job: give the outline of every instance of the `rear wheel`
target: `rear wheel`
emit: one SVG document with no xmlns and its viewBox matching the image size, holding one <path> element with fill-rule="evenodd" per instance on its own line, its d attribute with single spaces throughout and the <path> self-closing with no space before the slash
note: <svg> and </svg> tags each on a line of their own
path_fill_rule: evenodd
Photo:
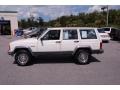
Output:
<svg viewBox="0 0 120 90">
<path fill-rule="evenodd" d="M 77 62 L 80 64 L 88 64 L 89 62 L 89 57 L 90 55 L 88 51 L 86 50 L 79 50 L 76 55 Z"/>
<path fill-rule="evenodd" d="M 23 66 L 25 66 L 29 64 L 31 60 L 31 56 L 29 52 L 25 50 L 21 50 L 17 52 L 16 51 L 15 57 L 15 61 L 18 65 Z"/>
</svg>

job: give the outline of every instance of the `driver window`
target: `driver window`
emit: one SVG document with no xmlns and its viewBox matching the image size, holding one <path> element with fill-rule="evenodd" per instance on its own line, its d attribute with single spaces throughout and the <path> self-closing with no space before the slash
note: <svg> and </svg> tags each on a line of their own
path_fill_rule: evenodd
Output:
<svg viewBox="0 0 120 90">
<path fill-rule="evenodd" d="M 43 38 L 43 40 L 59 40 L 60 36 L 60 30 L 51 30 L 47 32 Z"/>
</svg>

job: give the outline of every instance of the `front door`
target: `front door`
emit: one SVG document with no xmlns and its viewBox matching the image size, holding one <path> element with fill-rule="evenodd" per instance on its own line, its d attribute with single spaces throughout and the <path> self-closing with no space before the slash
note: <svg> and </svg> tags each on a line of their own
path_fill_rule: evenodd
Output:
<svg viewBox="0 0 120 90">
<path fill-rule="evenodd" d="M 60 38 L 60 31 L 62 30 L 49 30 L 42 38 L 39 42 L 38 44 L 38 48 L 39 52 L 56 52 L 60 51 L 60 41 L 61 43 Z"/>
</svg>

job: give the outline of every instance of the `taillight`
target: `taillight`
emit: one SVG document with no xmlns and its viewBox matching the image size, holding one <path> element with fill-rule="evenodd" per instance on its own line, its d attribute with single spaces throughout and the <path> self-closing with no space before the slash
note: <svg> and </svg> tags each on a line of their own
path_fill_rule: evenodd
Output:
<svg viewBox="0 0 120 90">
<path fill-rule="evenodd" d="M 102 42 L 100 42 L 100 49 L 102 49 Z"/>
</svg>

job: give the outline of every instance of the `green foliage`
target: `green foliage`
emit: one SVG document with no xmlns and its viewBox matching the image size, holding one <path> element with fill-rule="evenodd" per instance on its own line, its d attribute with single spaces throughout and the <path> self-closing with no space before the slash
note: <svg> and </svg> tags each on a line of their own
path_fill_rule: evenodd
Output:
<svg viewBox="0 0 120 90">
<path fill-rule="evenodd" d="M 22 19 L 18 22 L 20 28 L 24 28 L 33 27 L 43 27 L 44 25 L 44 20 L 40 17 L 39 16 L 36 20 L 34 17 L 30 17 L 32 18 Z"/>
<path fill-rule="evenodd" d="M 40 17 L 39 17 L 35 20 L 31 20 L 29 17 L 27 20 L 21 19 L 23 20 L 19 21 L 19 27 L 25 28 L 33 26 L 41 27 L 45 26 L 43 27 L 73 27 L 71 26 L 78 27 L 102 27 L 106 26 L 106 18 L 107 20 L 106 15 L 107 13 L 105 11 L 101 12 L 98 12 L 96 11 L 92 13 L 80 13 L 77 15 L 62 16 L 54 20 L 51 20 L 47 22 L 43 22 L 45 21 Z M 120 27 L 120 10 L 109 10 L 109 26 L 111 26 Z"/>
</svg>

